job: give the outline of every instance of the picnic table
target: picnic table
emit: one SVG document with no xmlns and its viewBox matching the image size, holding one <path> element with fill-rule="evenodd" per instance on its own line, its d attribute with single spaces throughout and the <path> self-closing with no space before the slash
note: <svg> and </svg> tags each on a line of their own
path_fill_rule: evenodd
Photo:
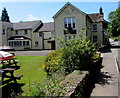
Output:
<svg viewBox="0 0 120 98">
<path fill-rule="evenodd" d="M 14 83 L 17 83 L 16 79 L 21 79 L 21 78 L 23 75 L 14 76 L 14 71 L 20 68 L 21 67 L 16 64 L 20 61 L 16 61 L 15 59 L 17 58 L 10 58 L 10 59 L 2 61 L 1 62 L 2 65 L 0 69 L 0 72 L 1 76 L 0 74 L 1 78 L 2 84 L 9 83 L 10 81 L 14 81 Z M 5 80 L 5 78 L 6 78 L 6 79 Z"/>
<path fill-rule="evenodd" d="M 7 60 L 1 61 L 3 66 L 1 67 L 4 68 L 12 68 L 19 69 L 21 67 L 16 64 L 20 62 L 18 61 L 14 60 L 18 58 L 12 58 Z"/>
</svg>

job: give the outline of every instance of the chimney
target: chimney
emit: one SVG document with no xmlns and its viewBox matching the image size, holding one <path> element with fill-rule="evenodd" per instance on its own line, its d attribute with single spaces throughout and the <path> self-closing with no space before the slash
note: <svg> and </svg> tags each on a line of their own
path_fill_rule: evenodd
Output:
<svg viewBox="0 0 120 98">
<path fill-rule="evenodd" d="M 101 6 L 99 10 L 99 11 L 102 16 L 103 14 L 103 10 Z"/>
</svg>

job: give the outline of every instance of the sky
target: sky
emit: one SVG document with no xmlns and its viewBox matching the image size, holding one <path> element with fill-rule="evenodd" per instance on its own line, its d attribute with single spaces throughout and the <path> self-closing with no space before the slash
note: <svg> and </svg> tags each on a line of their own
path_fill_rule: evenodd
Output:
<svg viewBox="0 0 120 98">
<path fill-rule="evenodd" d="M 64 0 L 64 2 L 2 2 L 0 5 L 0 17 L 2 12 L 2 11 L 4 7 L 5 7 L 7 11 L 10 18 L 10 21 L 13 22 L 28 21 L 41 20 L 45 23 L 46 22 L 52 22 L 54 21 L 52 17 L 64 6 L 67 1 L 68 0 Z M 99 8 L 101 7 L 103 8 L 104 16 L 104 17 L 107 21 L 108 14 L 112 11 L 116 10 L 116 9 L 118 6 L 118 2 L 71 2 L 72 4 L 87 14 L 98 13 L 99 13 Z"/>
</svg>

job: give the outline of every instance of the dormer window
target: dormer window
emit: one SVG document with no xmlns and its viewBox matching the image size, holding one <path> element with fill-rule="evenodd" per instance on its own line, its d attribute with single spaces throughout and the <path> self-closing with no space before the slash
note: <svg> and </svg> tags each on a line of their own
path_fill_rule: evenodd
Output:
<svg viewBox="0 0 120 98">
<path fill-rule="evenodd" d="M 18 35 L 18 30 L 16 30 L 15 33 L 15 35 Z"/>
<path fill-rule="evenodd" d="M 95 32 L 97 31 L 97 24 L 93 24 L 92 27 L 92 31 Z"/>
<path fill-rule="evenodd" d="M 28 34 L 28 30 L 24 30 L 24 35 L 27 35 Z"/>
<path fill-rule="evenodd" d="M 2 34 L 4 35 L 5 34 L 5 30 L 4 28 Z"/>
<path fill-rule="evenodd" d="M 64 18 L 64 27 L 68 29 L 71 28 L 75 28 L 75 18 Z"/>
</svg>

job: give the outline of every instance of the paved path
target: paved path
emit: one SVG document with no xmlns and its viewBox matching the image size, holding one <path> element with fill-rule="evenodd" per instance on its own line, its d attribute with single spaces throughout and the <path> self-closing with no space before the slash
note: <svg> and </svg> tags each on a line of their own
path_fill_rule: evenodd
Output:
<svg viewBox="0 0 120 98">
<path fill-rule="evenodd" d="M 45 56 L 53 50 L 44 50 L 42 51 L 15 51 L 15 53 L 14 51 L 15 55 L 24 56 Z"/>
<path fill-rule="evenodd" d="M 117 92 L 119 91 L 118 88 L 118 81 L 119 73 L 116 61 L 114 55 L 111 51 L 107 51 L 106 53 L 102 53 L 103 57 L 103 63 L 102 63 L 104 67 L 101 69 L 101 74 L 99 78 L 97 84 L 96 82 L 95 87 L 92 92 L 91 96 L 99 96 L 99 98 L 105 98 L 107 97 L 102 97 L 104 96 L 108 96 L 107 98 L 117 98 L 112 96 L 118 96 L 119 93 Z"/>
</svg>

